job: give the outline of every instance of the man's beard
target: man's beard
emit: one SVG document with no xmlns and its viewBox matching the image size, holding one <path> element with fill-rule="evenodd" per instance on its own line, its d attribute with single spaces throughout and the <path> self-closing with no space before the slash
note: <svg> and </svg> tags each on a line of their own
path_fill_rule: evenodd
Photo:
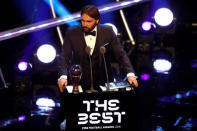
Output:
<svg viewBox="0 0 197 131">
<path fill-rule="evenodd" d="M 94 29 L 97 24 L 96 23 L 91 27 L 93 28 L 84 27 L 86 26 L 82 27 L 82 28 L 84 32 L 90 32 Z"/>
</svg>

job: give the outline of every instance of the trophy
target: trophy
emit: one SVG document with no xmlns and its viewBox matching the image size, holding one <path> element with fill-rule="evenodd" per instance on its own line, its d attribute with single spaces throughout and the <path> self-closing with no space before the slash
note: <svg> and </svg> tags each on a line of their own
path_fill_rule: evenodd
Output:
<svg viewBox="0 0 197 131">
<path fill-rule="evenodd" d="M 81 77 L 82 73 L 82 69 L 80 65 L 72 65 L 71 69 L 70 70 L 71 76 L 71 80 L 73 85 L 73 89 L 72 93 L 74 94 L 78 94 L 79 92 L 79 84 Z"/>
</svg>

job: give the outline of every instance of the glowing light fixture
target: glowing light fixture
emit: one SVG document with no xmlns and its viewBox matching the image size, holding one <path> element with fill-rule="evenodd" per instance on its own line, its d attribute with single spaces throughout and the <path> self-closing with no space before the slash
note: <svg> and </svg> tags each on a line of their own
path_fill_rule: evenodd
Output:
<svg viewBox="0 0 197 131">
<path fill-rule="evenodd" d="M 54 0 L 52 1 L 55 12 L 61 17 L 63 18 L 68 17 L 72 17 L 72 15 L 66 7 L 58 0 Z M 65 22 L 70 26 L 79 25 L 80 23 L 75 20 L 74 20 L 70 22 Z M 50 0 L 44 0 L 49 6 L 50 6 Z"/>
<path fill-rule="evenodd" d="M 55 59 L 56 55 L 56 51 L 54 47 L 48 44 L 43 44 L 45 45 L 40 46 L 37 51 L 37 56 L 40 61 L 44 63 L 49 63 L 53 61 Z"/>
<path fill-rule="evenodd" d="M 26 120 L 26 116 L 24 115 L 18 117 L 18 121 L 22 121 L 21 122 Z"/>
<path fill-rule="evenodd" d="M 162 8 L 158 9 L 155 13 L 154 18 L 156 23 L 161 26 L 167 26 L 171 24 L 173 20 L 173 14 L 171 10 L 167 8 Z"/>
<path fill-rule="evenodd" d="M 141 75 L 141 79 L 145 81 L 148 80 L 149 80 L 150 76 L 150 74 L 145 73 Z"/>
<path fill-rule="evenodd" d="M 154 69 L 159 73 L 168 74 L 168 71 L 171 69 L 172 65 L 170 61 L 166 59 L 156 59 L 153 63 Z"/>
<path fill-rule="evenodd" d="M 38 106 L 49 107 L 55 107 L 55 103 L 53 99 L 45 98 L 38 98 L 36 102 L 37 107 Z"/>
<path fill-rule="evenodd" d="M 143 27 L 141 28 L 145 31 L 147 31 L 151 30 L 152 23 L 148 21 L 144 21 L 141 26 Z"/>
<path fill-rule="evenodd" d="M 20 61 L 18 64 L 18 69 L 21 71 L 26 71 L 28 67 L 28 63 L 24 61 Z"/>
</svg>

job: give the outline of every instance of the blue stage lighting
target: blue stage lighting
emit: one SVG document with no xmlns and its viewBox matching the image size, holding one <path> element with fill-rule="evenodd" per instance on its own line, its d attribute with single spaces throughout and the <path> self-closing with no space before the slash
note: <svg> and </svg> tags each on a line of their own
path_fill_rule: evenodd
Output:
<svg viewBox="0 0 197 131">
<path fill-rule="evenodd" d="M 167 8 L 161 8 L 157 10 L 154 15 L 154 19 L 157 24 L 161 26 L 167 26 L 171 24 L 173 20 L 173 14 L 171 10 Z"/>
<path fill-rule="evenodd" d="M 191 63 L 192 67 L 192 68 L 197 69 L 197 59 L 193 59 L 195 60 L 192 60 L 192 65 Z"/>
<path fill-rule="evenodd" d="M 68 17 L 72 15 L 68 10 L 69 9 L 65 9 L 67 8 L 58 0 L 53 0 L 53 4 L 55 12 L 61 17 Z M 67 22 L 68 25 L 71 26 L 79 25 L 80 23 L 76 21 L 71 21 L 73 22 Z M 49 6 L 50 6 L 50 0 L 44 0 Z"/>
<path fill-rule="evenodd" d="M 47 44 L 43 44 L 45 45 L 40 46 L 37 51 L 37 56 L 40 61 L 44 63 L 48 63 L 52 62 L 55 58 L 56 56 L 56 52 L 55 48 L 51 45 Z"/>
<path fill-rule="evenodd" d="M 0 32 L 0 41 L 8 39 L 22 35 L 28 33 L 32 32 L 49 28 L 53 27 L 67 23 L 68 23 L 75 20 L 80 20 L 80 12 L 77 12 L 68 17 L 58 18 L 55 19 L 53 18 L 49 20 L 39 22 L 29 25 L 28 25 L 21 27 L 6 31 Z M 135 1 L 127 0 L 123 0 L 125 1 L 115 2 L 102 6 L 98 7 L 99 8 L 99 12 L 102 14 L 112 11 L 113 11 L 125 8 L 131 6 L 133 6 L 140 3 L 148 2 L 150 0 L 133 0 Z M 106 7 L 110 7 L 110 9 L 106 11 L 105 8 Z M 47 3 L 49 3 L 48 1 Z"/>
<path fill-rule="evenodd" d="M 176 95 L 176 99 L 178 99 L 182 98 L 181 94 L 177 93 Z"/>
<path fill-rule="evenodd" d="M 159 125 L 157 126 L 156 127 L 156 131 L 164 131 L 163 127 Z"/>
</svg>

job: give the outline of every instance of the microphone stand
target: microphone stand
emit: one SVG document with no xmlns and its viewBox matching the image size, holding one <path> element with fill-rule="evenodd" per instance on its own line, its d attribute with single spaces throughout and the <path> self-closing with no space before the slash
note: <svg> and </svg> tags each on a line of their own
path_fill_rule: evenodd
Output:
<svg viewBox="0 0 197 131">
<path fill-rule="evenodd" d="M 109 84 L 108 72 L 107 69 L 105 57 L 104 55 L 106 51 L 106 49 L 103 45 L 100 49 L 100 51 L 103 57 L 105 69 L 106 77 L 107 81 L 106 86 L 106 91 L 110 91 Z"/>
<path fill-rule="evenodd" d="M 93 84 L 93 78 L 92 65 L 91 57 L 90 52 L 91 50 L 89 46 L 86 47 L 86 52 L 89 56 L 90 63 L 90 67 L 91 81 L 91 85 L 90 89 L 85 92 L 90 93 L 96 92 L 98 91 L 94 89 Z"/>
</svg>

